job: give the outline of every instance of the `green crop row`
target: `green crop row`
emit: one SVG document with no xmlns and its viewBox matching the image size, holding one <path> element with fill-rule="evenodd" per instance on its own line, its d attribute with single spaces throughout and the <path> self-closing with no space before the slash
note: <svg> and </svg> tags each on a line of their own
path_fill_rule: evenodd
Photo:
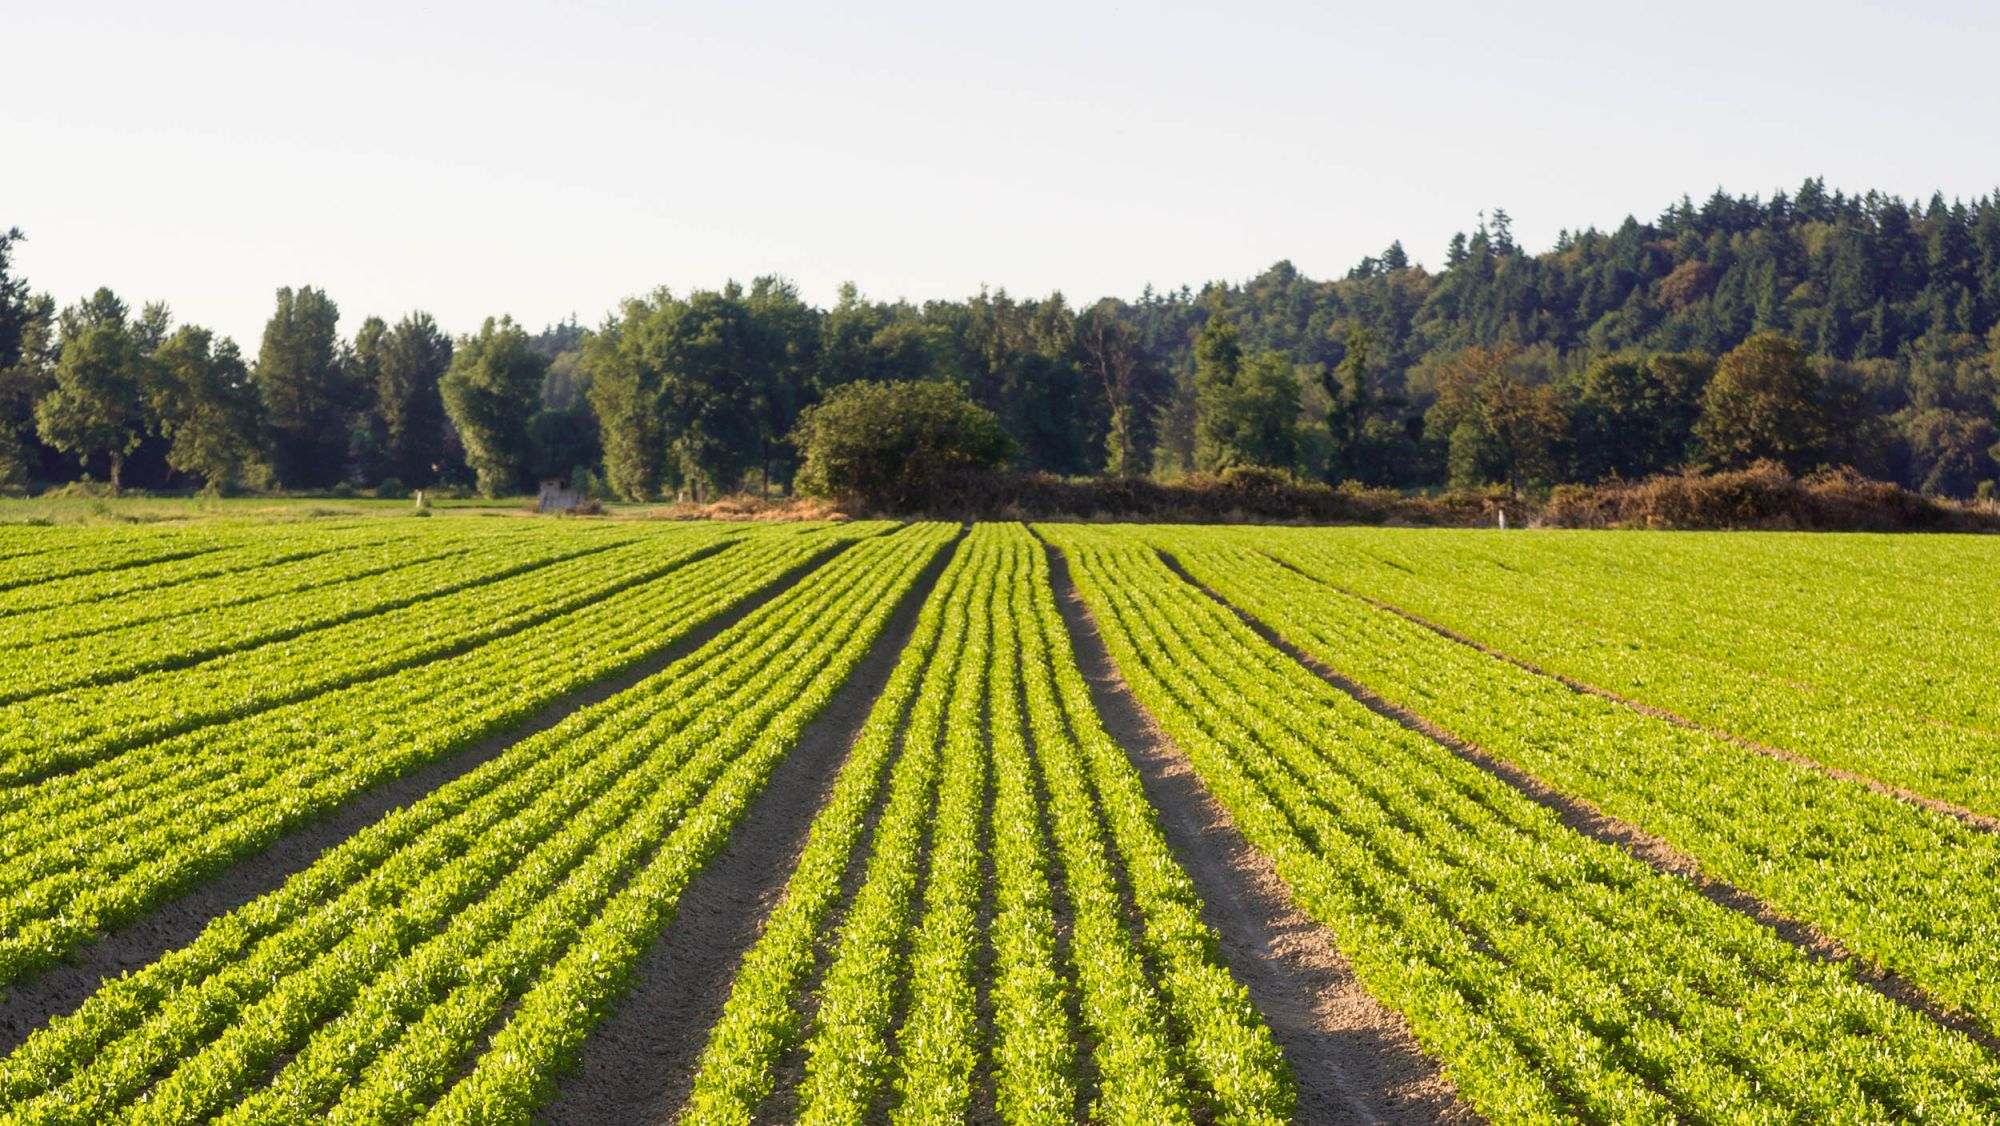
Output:
<svg viewBox="0 0 2000 1126">
<path fill-rule="evenodd" d="M 468 1105 L 500 1119 L 519 1119 L 531 1104 L 494 1100 L 545 1089 L 547 1068 L 593 1023 L 611 989 L 671 911 L 674 893 L 721 842 L 776 760 L 864 650 L 947 531 L 929 527 L 870 542 L 836 560 L 657 676 L 558 725 L 342 843 L 279 890 L 216 921 L 192 944 L 102 989 L 74 1013 L 35 1033 L 0 1069 L 0 1120 L 21 1122 L 409 1120 L 438 1099 L 443 1118 Z"/>
<path fill-rule="evenodd" d="M 0 984 L 48 962 L 102 929 L 131 921 L 172 894 L 194 885 L 365 788 L 506 730 L 562 696 L 656 654 L 751 594 L 847 541 L 841 536 L 758 536 L 655 581 L 465 653 L 227 724 L 141 747 L 109 761 L 9 793 L 0 820 Z"/>
<path fill-rule="evenodd" d="M 919 801 L 933 757 L 916 750 L 896 757 L 899 732 L 913 749 L 934 746 L 942 725 L 943 707 L 966 629 L 967 567 L 972 551 L 958 549 L 921 612 L 910 640 L 859 733 L 826 804 L 815 820 L 784 894 L 738 972 L 723 1014 L 711 1031 L 685 1115 L 687 1123 L 749 1123 L 758 1104 L 772 1091 L 774 1065 L 798 1037 L 800 1022 L 794 998 L 814 969 L 819 933 L 838 901 L 851 854 L 859 845 L 891 759 L 896 761 L 889 802 L 876 833 L 908 838 L 916 814 L 901 812 Z"/>
<path fill-rule="evenodd" d="M 390 572 L 454 554 L 503 550 L 508 542 L 545 533 L 537 524 L 495 523 L 444 524 L 431 535 L 412 535 L 406 530 L 414 521 L 366 527 L 351 534 L 340 529 L 322 533 L 321 549 L 299 558 L 226 572 L 161 590 L 151 590 L 61 606 L 55 610 L 0 617 L 0 647 L 15 649 L 44 646 L 51 642 L 95 636 L 172 619 L 242 607 Z M 0 663 L 12 659 L 12 655 L 0 655 Z"/>
<path fill-rule="evenodd" d="M 0 620 L 23 615 L 59 614 L 98 602 L 132 600 L 143 595 L 172 596 L 180 587 L 195 585 L 241 572 L 251 572 L 324 553 L 410 537 L 405 529 L 378 523 L 312 524 L 273 528 L 260 535 L 240 529 L 188 530 L 186 544 L 200 549 L 166 558 L 39 579 L 29 584 L 0 589 Z M 68 549 L 57 554 L 76 564 L 94 554 L 87 549 Z"/>
<path fill-rule="evenodd" d="M 34 654 L 0 658 L 0 706 L 55 691 L 131 680 L 146 673 L 182 668 L 240 652 L 239 663 L 262 662 L 266 656 L 260 647 L 460 592 L 622 542 L 627 537 L 597 538 L 557 538 L 552 542 L 521 540 L 497 543 L 460 540 L 417 565 L 402 566 L 282 598 L 267 598 L 189 616 L 180 614 L 38 649 Z M 352 548 L 332 554 L 334 563 L 388 568 L 395 559 L 380 549 Z M 650 537 L 646 542 L 666 548 L 688 538 L 683 535 Z M 171 608 L 174 592 L 153 592 L 153 599 Z M 250 573 L 231 572 L 231 577 L 257 580 L 261 567 Z M 358 672 L 371 667 L 367 662 L 356 662 Z M 326 552 L 311 558 L 313 563 L 326 559 Z"/>
<path fill-rule="evenodd" d="M 799 1087 L 796 1120 L 802 1123 L 855 1122 L 866 1115 L 879 1096 L 896 1056 L 890 1037 L 904 982 L 911 918 L 922 881 L 926 831 L 942 813 L 936 807 L 940 777 L 965 771 L 961 759 L 978 752 L 953 725 L 963 723 L 969 706 L 975 716 L 987 621 L 972 610 L 979 586 L 990 581 L 991 558 L 975 540 L 960 549 L 972 555 L 963 583 L 952 591 L 956 650 L 948 664 L 933 667 L 955 670 L 928 683 L 925 694 L 944 703 L 933 737 L 913 724 L 904 755 L 892 772 L 889 798 L 877 823 L 863 882 L 842 923 L 805 1043 L 806 1073 Z"/>
<path fill-rule="evenodd" d="M 778 1063 L 796 1048 L 806 1062 L 795 1117 L 810 1123 L 963 1121 L 973 1109 L 982 1057 L 989 1061 L 994 1109 L 1007 1122 L 1194 1122 L 1197 1103 L 1206 1122 L 1271 1123 L 1289 1119 L 1291 1091 L 1274 1042 L 1221 964 L 1190 883 L 1167 849 L 1131 765 L 1098 726 L 1048 590 L 1041 550 L 1020 526 L 978 526 L 942 583 L 813 828 L 804 854 L 760 941 L 747 956 L 703 1058 L 683 1123 L 736 1125 L 753 1121 L 774 1088 Z M 859 882 L 837 926 L 831 926 L 851 879 Z M 819 937 L 832 931 L 831 951 L 822 969 Z M 991 855 L 991 888 L 982 877 L 982 855 Z M 1080 1106 L 1083 1090 L 1096 1089 L 1094 1105 Z"/>
<path fill-rule="evenodd" d="M 186 731 L 250 716 L 271 708 L 432 661 L 596 603 L 623 589 L 664 575 L 723 541 L 707 530 L 660 540 L 644 539 L 623 544 L 574 544 L 549 551 L 524 542 L 515 546 L 517 564 L 456 591 L 384 613 L 241 650 L 185 668 L 173 668 L 0 707 L 0 784 L 14 787 L 113 756 L 122 750 Z"/>
<path fill-rule="evenodd" d="M 517 1121 L 553 1088 L 553 1075 L 589 1028 L 579 1014 L 601 1014 L 657 930 L 670 918 L 679 893 L 701 861 L 718 849 L 774 767 L 796 742 L 804 724 L 819 712 L 884 629 L 894 604 L 957 529 L 927 524 L 898 535 L 899 542 L 852 560 L 853 573 L 865 576 L 868 586 L 849 602 L 852 612 L 811 626 L 835 640 L 832 651 L 800 652 L 794 678 L 745 705 L 743 716 L 727 715 L 728 730 L 740 741 L 718 743 L 726 769 L 705 794 L 702 803 L 616 903 L 605 911 L 552 972 L 523 998 L 516 1014 L 494 1037 L 468 1075 L 431 1109 L 422 1121 L 440 1123 Z M 798 616 L 786 607 L 771 613 L 773 620 L 791 622 Z M 703 722 L 720 727 L 725 720 L 709 712 Z"/>
<path fill-rule="evenodd" d="M 1931 628 L 1909 643 L 1886 648 L 1866 642 L 1893 634 L 1874 613 L 1848 609 L 1850 589 L 1823 576 L 1791 575 L 1789 584 L 1758 583 L 1755 596 L 1733 597 L 1730 561 L 1712 558 L 1694 575 L 1676 578 L 1641 567 L 1583 573 L 1573 562 L 1530 567 L 1526 549 L 1481 546 L 1462 539 L 1442 540 L 1426 551 L 1389 552 L 1369 534 L 1286 531 L 1259 539 L 1261 549 L 1337 587 L 1373 597 L 1547 669 L 1723 730 L 1986 814 L 2000 815 L 2000 775 L 1990 765 L 2000 719 L 1991 690 L 1997 646 L 1982 646 L 1956 627 Z M 1936 593 L 1911 584 L 1897 595 L 1915 603 L 1942 601 Z M 1745 602 L 1725 613 L 1714 607 Z"/>
<path fill-rule="evenodd" d="M 258 536 L 243 528 L 172 528 L 4 529 L 5 542 L 18 542 L 33 530 L 36 549 L 0 561 L 0 594 L 93 573 L 104 580 L 116 572 L 170 563 L 254 541 Z"/>
<path fill-rule="evenodd" d="M 1217 1122 L 1245 1124 L 1285 1121 L 1293 1097 L 1278 1049 L 1242 989 L 1220 965 L 1216 935 L 1200 918 L 1201 904 L 1191 879 L 1173 858 L 1136 770 L 1102 725 L 1087 686 L 1068 647 L 1068 635 L 1055 605 L 1047 558 L 1040 549 L 1030 551 L 1033 577 L 1015 614 L 1019 620 L 1039 622 L 1040 638 L 1031 633 L 1020 657 L 1039 744 L 1082 754 L 1057 764 L 1056 777 L 1089 779 L 1143 919 L 1142 944 L 1159 973 L 1184 1047 L 1184 1061 L 1205 1088 L 1209 1114 Z"/>
<path fill-rule="evenodd" d="M 1471 1106 L 1494 1121 L 1749 1122 L 1922 1120 L 1988 1122 L 2000 1106 L 2000 1067 L 1978 1044 L 1856 982 L 1847 966 L 1817 961 L 1750 918 L 1714 904 L 1683 879 L 1658 872 L 1621 849 L 1587 839 L 1487 771 L 1359 704 L 1262 640 L 1231 613 L 1173 573 L 1139 534 L 1053 525 L 1042 531 L 1062 549 L 1123 675 L 1254 846 L 1269 856 L 1303 908 L 1330 928 L 1367 989 L 1399 1012 Z M 1176 540 L 1176 559 L 1219 592 L 1255 560 L 1190 546 L 1195 536 Z M 1459 682 L 1452 690 L 1495 712 L 1498 694 Z M 1388 657 L 1402 666 L 1424 667 L 1423 653 L 1401 648 Z M 1280 609 L 1260 600 L 1251 613 Z"/>
<path fill-rule="evenodd" d="M 1185 539 L 1177 553 L 1191 573 L 1334 668 L 1552 786 L 1656 835 L 1700 864 L 1704 872 L 1749 892 L 1788 916 L 1808 922 L 1855 953 L 1899 973 L 1940 1003 L 1968 1014 L 1989 1031 L 2000 1030 L 2000 914 L 2000 837 L 1852 783 L 1587 695 L 1437 635 L 1247 552 L 1231 549 L 1203 550 Z"/>
</svg>

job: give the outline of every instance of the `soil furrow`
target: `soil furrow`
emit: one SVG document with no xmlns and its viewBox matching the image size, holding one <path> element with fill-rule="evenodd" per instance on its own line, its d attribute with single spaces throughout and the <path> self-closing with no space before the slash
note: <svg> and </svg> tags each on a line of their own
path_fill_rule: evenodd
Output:
<svg viewBox="0 0 2000 1126">
<path fill-rule="evenodd" d="M 838 552 L 820 552 L 652 657 L 549 705 L 518 726 L 352 796 L 327 816 L 303 826 L 135 922 L 110 933 L 76 953 L 67 963 L 10 985 L 0 997 L 0 1056 L 13 1052 L 27 1036 L 56 1017 L 72 1011 L 98 989 L 103 980 L 133 971 L 194 940 L 210 922 L 276 889 L 317 860 L 323 852 L 396 809 L 410 804 L 500 755 L 510 747 L 552 727 L 579 710 L 601 702 L 664 670 L 773 598 Z"/>
<path fill-rule="evenodd" d="M 1594 803 L 1560 792 L 1535 776 L 1444 729 L 1426 717 L 1387 700 L 1290 643 L 1269 626 L 1195 580 L 1168 554 L 1160 555 L 1179 577 L 1230 611 L 1274 647 L 1363 706 L 1436 743 L 1503 782 L 1532 801 L 1554 812 L 1565 826 L 1593 840 L 1618 848 L 1658 871 L 1685 880 L 1712 903 L 1751 918 L 1809 956 L 1826 962 L 1846 964 L 1856 979 L 1886 997 L 1982 1044 L 1989 1051 L 2000 1052 L 2000 1038 L 1936 1001 L 1915 984 L 1856 955 L 1811 924 L 1782 914 L 1754 894 L 1706 874 L 1697 861 L 1665 840 L 1633 824 L 1603 813 Z"/>
<path fill-rule="evenodd" d="M 672 1121 L 687 1099 L 710 1030 L 721 1015 L 737 970 L 779 899 L 805 845 L 812 822 L 829 795 L 842 765 L 915 629 L 919 612 L 953 553 L 947 547 L 904 596 L 884 632 L 828 705 L 804 730 L 799 744 L 782 760 L 725 847 L 692 879 L 672 920 L 635 971 L 631 988 L 586 1040 L 576 1068 L 562 1079 L 556 1097 L 542 1109 L 540 1120 L 558 1126 L 607 1123 L 662 1123 Z"/>
<path fill-rule="evenodd" d="M 1393 614 L 1442 637 L 1546 679 L 1552 680 L 1579 694 L 1597 697 L 1686 729 L 1697 731 L 1767 756 L 1788 762 L 1855 784 L 1933 812 L 1949 816 L 1983 832 L 2000 832 L 2000 818 L 1880 781 L 1875 778 L 1822 763 L 1794 751 L 1762 743 L 1542 667 L 1394 605 L 1339 586 L 1309 574 L 1266 553 L 1265 558 L 1336 593 Z M 1791 685 L 1805 690 L 1810 686 Z"/>
<path fill-rule="evenodd" d="M 1331 932 L 1300 911 L 1269 859 L 1252 848 L 1200 781 L 1186 757 L 1142 709 L 1122 679 L 1069 576 L 1063 554 L 1049 546 L 1052 581 L 1076 659 L 1107 731 L 1135 763 L 1171 848 L 1201 894 L 1204 920 L 1220 934 L 1222 954 L 1233 976 L 1246 987 L 1294 1071 L 1299 1122 L 1401 1124 L 1480 1121 L 1455 1096 L 1434 1062 L 1420 1051 L 1403 1020 L 1362 988 Z"/>
</svg>

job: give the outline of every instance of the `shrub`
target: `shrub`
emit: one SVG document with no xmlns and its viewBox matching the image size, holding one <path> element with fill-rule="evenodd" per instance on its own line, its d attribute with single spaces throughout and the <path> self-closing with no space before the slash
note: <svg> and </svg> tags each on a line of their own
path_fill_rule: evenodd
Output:
<svg viewBox="0 0 2000 1126">
<path fill-rule="evenodd" d="M 902 512 L 931 510 L 947 497 L 949 484 L 969 474 L 982 475 L 1002 463 L 1012 451 L 1012 444 L 993 413 L 973 402 L 957 384 L 938 382 L 851 383 L 834 390 L 825 401 L 804 411 L 791 437 L 805 459 L 797 480 L 801 491 L 820 496 L 854 500 L 871 509 Z"/>
</svg>

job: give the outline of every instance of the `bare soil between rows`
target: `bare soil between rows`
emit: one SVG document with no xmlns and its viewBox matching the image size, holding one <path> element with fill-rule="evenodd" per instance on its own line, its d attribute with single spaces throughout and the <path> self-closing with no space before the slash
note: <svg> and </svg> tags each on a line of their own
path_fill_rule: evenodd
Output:
<svg viewBox="0 0 2000 1126">
<path fill-rule="evenodd" d="M 1603 812 L 1594 802 L 1560 791 L 1517 765 L 1459 737 L 1427 717 L 1386 699 L 1290 642 L 1276 630 L 1189 575 L 1172 556 L 1162 552 L 1162 559 L 1179 577 L 1234 614 L 1262 638 L 1315 675 L 1369 709 L 1434 742 L 1554 813 L 1565 827 L 1599 843 L 1622 850 L 1661 873 L 1686 880 L 1700 895 L 1722 908 L 1747 916 L 1811 958 L 1847 966 L 1857 980 L 1890 1000 L 1976 1042 L 1990 1052 L 2000 1053 L 2000 1037 L 1935 999 L 1910 980 L 1854 953 L 1815 925 L 1783 913 L 1754 894 L 1708 873 L 1696 859 L 1653 832 Z M 1555 681 L 1580 694 L 1595 695 L 1669 723 L 1705 732 L 1779 758 L 1793 758 L 1787 752 L 1776 752 L 1597 688 L 1548 672 L 1385 603 L 1323 583 L 1330 590 L 1400 616 L 1488 656 Z"/>
<path fill-rule="evenodd" d="M 721 1015 L 743 957 L 757 940 L 804 848 L 812 820 L 827 800 L 839 771 L 915 629 L 920 611 L 953 552 L 949 547 L 937 556 L 905 595 L 882 634 L 822 712 L 805 727 L 798 745 L 782 760 L 720 853 L 701 869 L 682 896 L 674 916 L 635 971 L 629 991 L 585 1040 L 576 1067 L 561 1078 L 556 1094 L 537 1117 L 553 1126 L 599 1126 L 606 1123 L 663 1123 L 672 1121 L 688 1098 L 708 1034 Z"/>
<path fill-rule="evenodd" d="M 212 921 L 281 887 L 292 876 L 312 865 L 323 853 L 394 810 L 410 804 L 502 754 L 508 748 L 558 724 L 573 713 L 613 697 L 680 660 L 833 557 L 835 551 L 819 553 L 662 650 L 631 667 L 550 704 L 521 724 L 355 795 L 325 817 L 305 825 L 133 923 L 113 931 L 80 950 L 65 963 L 0 989 L 0 1057 L 12 1053 L 34 1031 L 75 1010 L 107 980 L 141 968 L 195 939 Z"/>
<path fill-rule="evenodd" d="M 1101 721 L 1133 761 L 1175 856 L 1194 881 L 1203 902 L 1203 919 L 1220 934 L 1223 957 L 1233 976 L 1245 986 L 1293 1070 L 1298 1093 L 1296 1120 L 1303 1123 L 1417 1124 L 1478 1122 L 1478 1116 L 1460 1102 L 1434 1062 L 1420 1051 L 1402 1018 L 1365 991 L 1329 930 L 1301 912 L 1268 857 L 1254 850 L 1198 778 L 1183 751 L 1162 732 L 1129 692 L 1069 575 L 1064 557 L 1051 546 L 1049 554 L 1058 603 Z"/>
<path fill-rule="evenodd" d="M 1282 559 L 1266 554 L 1266 558 L 1290 571 L 1334 591 L 1390 613 L 1439 636 L 1543 678 L 1550 679 L 1579 694 L 1600 698 L 1650 717 L 1732 743 L 1749 750 L 1855 784 L 1934 813 L 1949 816 L 1980 832 L 2000 833 L 2000 818 L 1877 779 L 1871 775 L 1826 764 L 1798 752 L 1764 743 L 1554 671 L 1435 622 L 1406 609 L 1310 575 Z M 1801 691 L 1818 691 L 1813 686 L 1780 678 L 1772 678 Z"/>
</svg>

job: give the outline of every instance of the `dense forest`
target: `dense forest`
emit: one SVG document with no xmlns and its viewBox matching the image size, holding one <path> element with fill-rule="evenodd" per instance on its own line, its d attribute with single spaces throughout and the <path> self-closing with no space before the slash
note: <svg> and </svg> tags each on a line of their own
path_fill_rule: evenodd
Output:
<svg viewBox="0 0 2000 1126">
<path fill-rule="evenodd" d="M 1063 475 L 1177 475 L 1259 465 L 1317 480 L 1406 488 L 1501 484 L 1520 490 L 1778 460 L 1796 472 L 1841 464 L 1939 496 L 1992 495 L 2000 462 L 2000 196 L 1917 204 L 1876 192 L 1849 196 L 1811 180 L 1792 193 L 1683 199 L 1649 222 L 1630 217 L 1614 231 L 1567 231 L 1540 253 L 1516 245 L 1504 210 L 1451 240 L 1434 272 L 1395 244 L 1334 280 L 1311 280 L 1283 261 L 1253 279 L 1072 306 L 1060 293 L 1022 300 L 1003 291 L 923 304 L 871 302 L 847 286 L 831 308 L 813 308 L 783 279 L 630 298 L 595 328 L 570 321 L 534 332 L 502 316 L 454 338 L 425 313 L 364 318 L 345 336 L 335 299 L 312 286 L 282 289 L 254 355 L 198 326 L 176 324 L 166 304 L 130 305 L 107 289 L 62 307 L 9 268 L 18 230 L 0 237 L 0 486 L 32 489 L 88 477 L 114 486 L 313 489 L 462 483 L 496 495 L 558 477 L 601 495 L 638 498 L 789 486 L 799 464 L 790 439 L 804 410 L 851 382 L 951 381 L 999 420 L 1014 469 Z"/>
</svg>

